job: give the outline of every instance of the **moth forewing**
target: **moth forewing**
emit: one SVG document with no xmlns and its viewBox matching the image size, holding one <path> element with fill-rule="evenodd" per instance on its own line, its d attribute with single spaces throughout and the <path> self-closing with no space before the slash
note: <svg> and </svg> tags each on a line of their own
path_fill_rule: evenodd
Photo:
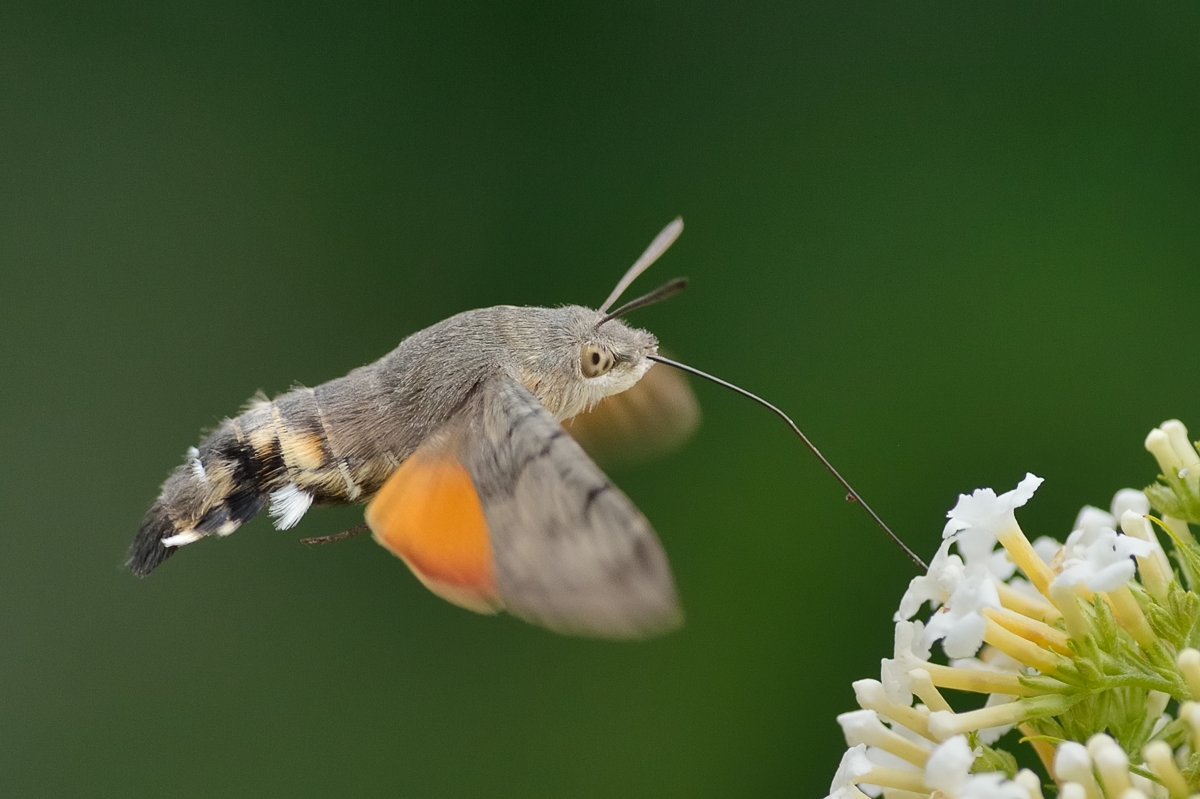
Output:
<svg viewBox="0 0 1200 799">
<path fill-rule="evenodd" d="M 666 556 L 648 521 L 526 389 L 514 380 L 496 379 L 484 387 L 483 433 L 472 450 L 468 467 L 480 496 L 490 531 L 498 591 L 506 609 L 514 615 L 561 632 L 619 638 L 648 636 L 672 629 L 683 621 Z"/>
</svg>

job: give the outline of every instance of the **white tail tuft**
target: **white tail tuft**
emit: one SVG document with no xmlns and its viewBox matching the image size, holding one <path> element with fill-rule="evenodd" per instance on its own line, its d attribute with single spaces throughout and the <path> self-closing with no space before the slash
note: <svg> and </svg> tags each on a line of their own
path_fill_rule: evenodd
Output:
<svg viewBox="0 0 1200 799">
<path fill-rule="evenodd" d="M 194 542 L 204 537 L 204 534 L 194 530 L 185 530 L 174 535 L 163 538 L 161 542 L 164 547 L 180 547 Z"/>
<path fill-rule="evenodd" d="M 313 495 L 299 488 L 294 484 L 290 483 L 271 493 L 268 513 L 272 517 L 275 528 L 279 530 L 289 529 L 297 524 L 303 517 L 313 502 Z"/>
</svg>

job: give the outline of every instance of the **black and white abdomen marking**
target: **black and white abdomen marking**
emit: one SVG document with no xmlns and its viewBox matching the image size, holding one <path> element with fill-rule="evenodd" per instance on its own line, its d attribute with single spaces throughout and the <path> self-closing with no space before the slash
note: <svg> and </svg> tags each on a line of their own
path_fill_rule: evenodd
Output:
<svg viewBox="0 0 1200 799">
<path fill-rule="evenodd" d="M 226 420 L 197 447 L 189 449 L 185 462 L 173 471 L 144 520 L 130 550 L 128 565 L 136 574 L 147 575 L 178 548 L 209 535 L 227 536 L 266 507 L 277 529 L 287 529 L 297 524 L 313 503 L 330 504 L 367 501 L 402 460 L 399 454 L 375 447 L 360 452 L 340 451 L 338 436 L 330 433 L 318 395 L 337 388 L 336 381 L 316 388 L 298 388 L 271 401 L 257 399 L 241 416 Z"/>
</svg>

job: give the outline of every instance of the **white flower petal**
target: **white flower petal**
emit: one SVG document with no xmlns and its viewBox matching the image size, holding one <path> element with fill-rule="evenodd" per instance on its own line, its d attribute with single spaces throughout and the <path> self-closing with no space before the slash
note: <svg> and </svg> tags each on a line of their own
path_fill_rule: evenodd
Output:
<svg viewBox="0 0 1200 799">
<path fill-rule="evenodd" d="M 921 621 L 913 622 L 901 621 L 896 623 L 894 635 L 894 658 L 881 660 L 881 682 L 888 698 L 891 703 L 907 706 L 912 704 L 911 682 L 908 675 L 912 669 L 924 667 L 927 663 L 930 652 L 928 647 L 924 642 L 924 625 Z"/>
<path fill-rule="evenodd" d="M 1103 528 L 1112 529 L 1116 527 L 1116 519 L 1112 514 L 1093 506 L 1084 506 L 1078 514 L 1071 530 L 1076 531 L 1082 530 L 1089 534 L 1093 534 Z"/>
<path fill-rule="evenodd" d="M 1129 559 L 1120 562 L 1109 564 L 1095 571 L 1087 577 L 1085 584 L 1091 591 L 1104 592 L 1115 590 L 1132 579 L 1135 572 L 1135 564 Z"/>
<path fill-rule="evenodd" d="M 1048 536 L 1042 536 L 1035 540 L 1032 544 L 1034 551 L 1045 564 L 1050 565 L 1060 549 L 1064 545 L 1056 539 Z"/>
<path fill-rule="evenodd" d="M 1015 781 L 1007 780 L 1003 774 L 998 772 L 988 772 L 972 775 L 956 795 L 955 799 L 1029 799 L 1030 795 L 1026 789 Z"/>
<path fill-rule="evenodd" d="M 931 607 L 935 609 L 946 601 L 965 574 L 965 568 L 962 560 L 956 555 L 949 555 L 949 548 L 955 539 L 950 538 L 944 540 L 930 564 L 927 574 L 913 578 L 901 600 L 900 606 L 894 617 L 894 621 L 903 621 L 909 619 L 918 612 L 924 603 L 929 602 Z"/>
<path fill-rule="evenodd" d="M 956 536 L 959 551 L 965 564 L 968 568 L 987 564 L 992 557 L 998 542 L 993 531 L 983 527 L 972 527 L 959 532 Z"/>
<path fill-rule="evenodd" d="M 1074 741 L 1064 741 L 1057 746 L 1053 761 L 1054 773 L 1059 779 L 1083 782 L 1092 779 L 1092 764 L 1090 756 L 1084 745 Z"/>
<path fill-rule="evenodd" d="M 868 746 L 867 751 L 867 757 L 873 765 L 886 767 L 912 770 L 913 766 L 911 763 L 878 747 Z M 864 792 L 868 789 L 863 788 Z"/>
<path fill-rule="evenodd" d="M 1026 476 L 1013 490 L 998 496 L 992 488 L 979 488 L 970 495 L 960 495 L 957 504 L 947 515 L 962 530 L 979 530 L 978 536 L 984 537 L 988 534 L 994 536 L 1016 526 L 1013 510 L 1027 503 L 1043 480 L 1027 472 Z M 983 545 L 972 543 L 971 548 Z"/>
<path fill-rule="evenodd" d="M 1025 477 L 1019 483 L 1017 487 L 1014 491 L 1008 493 L 1012 495 L 1011 501 L 1013 508 L 1024 506 L 1044 481 L 1044 479 L 1036 476 L 1031 473 L 1027 473 Z"/>
<path fill-rule="evenodd" d="M 866 745 L 857 745 L 848 749 L 843 756 L 830 788 L 830 793 L 835 795 L 838 790 L 854 784 L 856 780 L 871 771 L 872 765 L 866 754 Z"/>
<path fill-rule="evenodd" d="M 1101 528 L 1090 534 L 1086 531 L 1077 531 L 1068 538 L 1062 572 L 1054 579 L 1054 584 L 1069 587 L 1083 583 L 1092 591 L 1113 591 L 1134 577 L 1136 563 L 1130 558 L 1147 556 L 1155 550 L 1151 542 L 1116 533 L 1113 529 Z"/>
<path fill-rule="evenodd" d="M 942 639 L 942 647 L 947 656 L 953 658 L 970 657 L 976 654 L 981 647 L 986 629 L 986 622 L 982 615 L 970 614 L 960 619 L 946 633 Z"/>
<path fill-rule="evenodd" d="M 842 729 L 847 745 L 852 747 L 861 744 L 868 744 L 877 739 L 880 732 L 887 732 L 876 712 L 872 710 L 864 709 L 840 714 L 835 718 Z"/>
<path fill-rule="evenodd" d="M 1111 511 L 1114 518 L 1120 519 L 1125 511 L 1132 511 L 1141 516 L 1147 515 L 1150 511 L 1150 504 L 1143 491 L 1126 487 L 1117 492 L 1112 500 Z"/>
<path fill-rule="evenodd" d="M 930 655 L 930 648 L 923 644 L 924 623 L 920 621 L 913 622 L 901 622 L 896 624 L 894 634 L 894 657 L 904 657 L 921 662 L 927 662 Z"/>
<path fill-rule="evenodd" d="M 957 735 L 948 739 L 937 747 L 930 756 L 925 767 L 925 782 L 928 787 L 954 797 L 967 782 L 970 769 L 976 759 L 964 735 Z"/>
<path fill-rule="evenodd" d="M 955 518 L 950 518 L 944 527 L 942 535 L 943 539 L 951 537 L 956 533 L 971 526 L 970 524 Z M 962 496 L 960 494 L 960 501 Z"/>
<path fill-rule="evenodd" d="M 986 622 L 982 614 L 984 608 L 1000 608 L 1000 603 L 994 579 L 986 569 L 978 568 L 968 572 L 967 577 L 960 583 L 942 609 L 931 617 L 925 631 L 924 641 L 927 646 L 938 640 L 942 640 L 942 648 L 949 658 L 973 657 L 982 645 Z"/>
<path fill-rule="evenodd" d="M 1007 551 L 1002 548 L 991 554 L 984 564 L 988 572 L 998 581 L 1004 582 L 1011 578 L 1016 570 L 1016 565 L 1009 557 Z"/>
<path fill-rule="evenodd" d="M 913 700 L 909 675 L 911 669 L 910 664 L 898 659 L 881 659 L 881 683 L 889 702 L 899 705 L 910 706 Z"/>
</svg>

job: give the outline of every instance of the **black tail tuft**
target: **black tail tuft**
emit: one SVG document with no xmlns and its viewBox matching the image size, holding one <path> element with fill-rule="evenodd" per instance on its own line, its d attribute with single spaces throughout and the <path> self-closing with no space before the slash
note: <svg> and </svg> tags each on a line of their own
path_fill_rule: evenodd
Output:
<svg viewBox="0 0 1200 799">
<path fill-rule="evenodd" d="M 145 577 L 176 551 L 179 547 L 167 547 L 162 544 L 162 539 L 176 533 L 175 528 L 161 502 L 157 501 L 147 514 L 130 548 L 127 563 L 128 568 L 140 577 Z"/>
<path fill-rule="evenodd" d="M 276 443 L 265 462 L 249 445 L 242 442 L 235 422 L 227 420 L 198 447 L 190 449 L 184 462 L 174 469 L 163 484 L 159 496 L 146 515 L 129 550 L 127 565 L 138 576 L 147 576 L 183 545 L 209 535 L 226 536 L 256 515 L 263 508 L 271 489 L 284 484 L 276 478 L 286 478 L 286 469 Z M 163 539 L 172 540 L 179 546 L 164 546 Z"/>
</svg>

